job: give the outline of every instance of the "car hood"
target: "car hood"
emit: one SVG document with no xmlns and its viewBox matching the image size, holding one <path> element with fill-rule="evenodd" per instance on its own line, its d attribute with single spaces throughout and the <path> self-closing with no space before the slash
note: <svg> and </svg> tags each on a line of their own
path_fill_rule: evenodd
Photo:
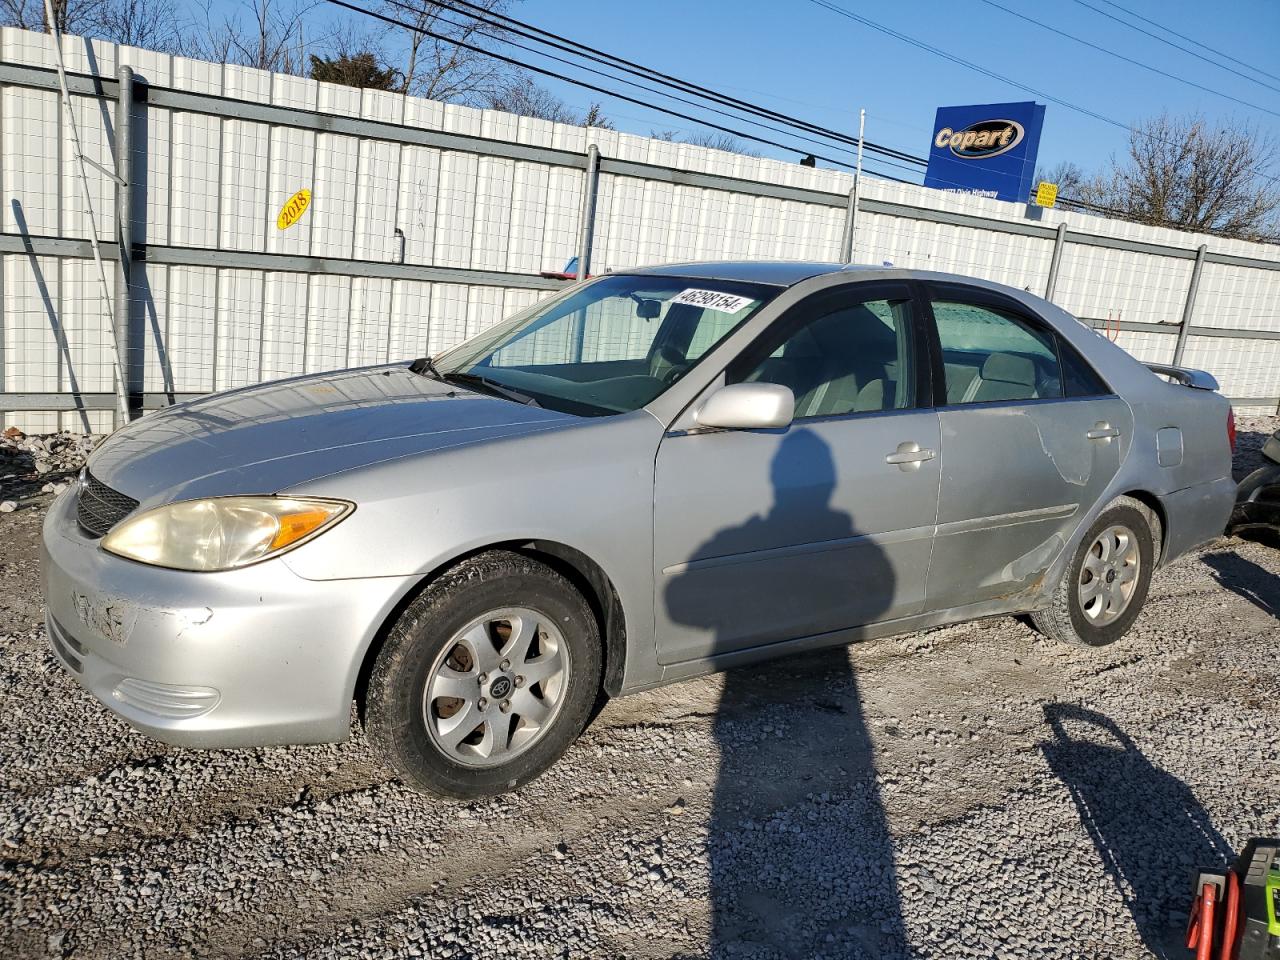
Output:
<svg viewBox="0 0 1280 960">
<path fill-rule="evenodd" d="M 175 500 L 207 496 L 275 493 L 307 481 L 371 464 L 453 446 L 555 428 L 579 420 L 569 415 L 479 394 L 409 372 L 407 366 L 395 365 L 300 377 L 224 393 L 178 405 L 142 419 L 112 434 L 91 456 L 88 468 L 99 481 L 138 500 L 145 507 Z"/>
</svg>

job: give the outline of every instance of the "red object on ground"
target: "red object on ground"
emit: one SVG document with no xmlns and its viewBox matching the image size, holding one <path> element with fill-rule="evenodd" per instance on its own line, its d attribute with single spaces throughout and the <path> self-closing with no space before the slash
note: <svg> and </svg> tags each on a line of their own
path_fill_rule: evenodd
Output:
<svg viewBox="0 0 1280 960">
<path fill-rule="evenodd" d="M 1186 939 L 1187 948 L 1195 951 L 1196 960 L 1214 960 L 1213 944 L 1219 921 L 1223 930 L 1217 960 L 1235 960 L 1237 935 L 1239 931 L 1240 901 L 1241 896 L 1240 879 L 1234 869 L 1228 869 L 1225 874 L 1226 894 L 1220 913 L 1218 909 L 1218 898 L 1219 888 L 1217 882 L 1205 881 L 1193 905 L 1188 924 Z"/>
<path fill-rule="evenodd" d="M 1218 890 L 1214 884 L 1206 882 L 1202 887 L 1200 894 L 1193 907 L 1188 927 L 1186 946 L 1190 949 L 1195 949 L 1196 960 L 1212 960 L 1212 950 L 1214 930 L 1214 916 Z"/>
<path fill-rule="evenodd" d="M 1239 924 L 1241 890 L 1239 877 L 1233 869 L 1227 872 L 1228 887 L 1224 911 L 1222 944 L 1220 954 L 1221 960 L 1234 960 L 1236 941 Z"/>
</svg>

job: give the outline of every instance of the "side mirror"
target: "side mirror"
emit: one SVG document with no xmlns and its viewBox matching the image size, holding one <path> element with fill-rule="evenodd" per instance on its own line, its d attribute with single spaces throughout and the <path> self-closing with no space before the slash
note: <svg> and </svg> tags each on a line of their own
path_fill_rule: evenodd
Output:
<svg viewBox="0 0 1280 960">
<path fill-rule="evenodd" d="M 696 412 L 697 426 L 738 430 L 751 429 L 776 429 L 788 427 L 794 418 L 794 395 L 788 387 L 764 382 L 752 382 L 727 385 L 716 390 Z"/>
</svg>

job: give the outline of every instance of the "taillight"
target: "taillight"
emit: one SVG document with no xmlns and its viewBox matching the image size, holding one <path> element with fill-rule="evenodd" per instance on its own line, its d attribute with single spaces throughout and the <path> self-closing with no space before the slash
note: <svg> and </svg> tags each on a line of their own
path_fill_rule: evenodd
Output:
<svg viewBox="0 0 1280 960">
<path fill-rule="evenodd" d="M 1228 407 L 1227 431 L 1230 447 L 1233 454 L 1236 450 L 1237 433 L 1233 407 Z"/>
</svg>

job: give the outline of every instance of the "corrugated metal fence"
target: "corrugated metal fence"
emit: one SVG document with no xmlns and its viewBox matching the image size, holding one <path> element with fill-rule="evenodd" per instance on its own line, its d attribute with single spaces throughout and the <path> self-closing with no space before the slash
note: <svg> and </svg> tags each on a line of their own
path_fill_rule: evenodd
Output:
<svg viewBox="0 0 1280 960">
<path fill-rule="evenodd" d="M 718 258 L 838 259 L 848 215 L 849 174 L 336 85 L 66 37 L 62 46 L 84 153 L 102 173 L 90 192 L 104 253 L 112 258 L 128 322 L 112 330 L 91 255 L 74 151 L 59 104 L 49 38 L 8 28 L 0 36 L 0 257 L 0 419 L 32 430 L 109 430 L 114 382 L 109 337 L 123 347 L 133 404 L 139 408 L 291 374 L 421 355 L 450 346 L 564 283 L 540 274 L 560 271 L 585 242 L 593 272 L 678 260 Z M 1040 292 L 1108 333 L 1141 358 L 1169 362 L 1181 346 L 1184 363 L 1212 370 L 1243 412 L 1274 412 L 1280 402 L 1280 249 L 870 180 L 860 202 L 853 260 L 968 273 Z M 305 188 L 312 199 L 300 219 L 281 229 L 279 215 L 293 195 Z M 128 271 L 119 269 L 116 209 L 129 217 Z"/>
</svg>

